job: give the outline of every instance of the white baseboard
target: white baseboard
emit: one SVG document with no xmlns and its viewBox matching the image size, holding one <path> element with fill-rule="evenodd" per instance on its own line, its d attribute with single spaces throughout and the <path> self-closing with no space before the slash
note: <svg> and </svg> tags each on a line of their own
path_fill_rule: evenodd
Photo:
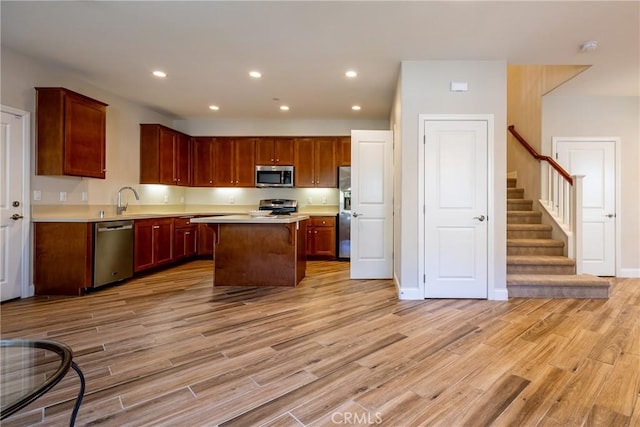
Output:
<svg viewBox="0 0 640 427">
<path fill-rule="evenodd" d="M 505 289 L 494 289 L 492 298 L 489 300 L 504 301 L 508 300 L 508 291 L 505 287 Z"/>
<path fill-rule="evenodd" d="M 626 268 L 624 269 L 620 269 L 618 272 L 617 277 L 626 278 L 640 278 L 640 269 Z"/>
<path fill-rule="evenodd" d="M 398 298 L 401 300 L 424 300 L 424 296 L 422 290 L 417 288 L 402 289 L 398 288 Z"/>
</svg>

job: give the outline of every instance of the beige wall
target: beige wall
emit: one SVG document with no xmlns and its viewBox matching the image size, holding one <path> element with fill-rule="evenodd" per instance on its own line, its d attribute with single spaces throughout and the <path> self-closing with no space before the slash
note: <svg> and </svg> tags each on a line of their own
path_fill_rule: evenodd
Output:
<svg viewBox="0 0 640 427">
<path fill-rule="evenodd" d="M 620 185 L 621 201 L 621 210 L 618 214 L 621 228 L 621 242 L 620 266 L 622 271 L 617 272 L 619 276 L 630 277 L 640 277 L 640 97 L 570 96 L 556 96 L 549 94 L 543 98 L 542 107 L 543 116 L 542 125 L 542 148 L 545 153 L 552 153 L 552 137 L 620 137 L 621 181 Z"/>
<path fill-rule="evenodd" d="M 494 190 L 493 211 L 495 252 L 488 255 L 494 269 L 496 279 L 490 285 L 490 295 L 498 294 L 506 299 L 506 84 L 506 61 L 403 61 L 401 68 L 401 107 L 400 122 L 402 147 L 398 164 L 400 168 L 395 171 L 396 189 L 400 189 L 400 214 L 394 220 L 402 222 L 396 229 L 400 234 L 394 238 L 399 241 L 402 258 L 398 261 L 401 292 L 408 296 L 420 297 L 421 281 L 419 277 L 418 240 L 417 232 L 422 210 L 418 205 L 418 175 L 419 161 L 418 154 L 419 114 L 493 114 L 495 130 L 494 151 L 491 155 L 494 159 Z M 469 92 L 450 92 L 450 81 L 467 81 Z"/>
</svg>

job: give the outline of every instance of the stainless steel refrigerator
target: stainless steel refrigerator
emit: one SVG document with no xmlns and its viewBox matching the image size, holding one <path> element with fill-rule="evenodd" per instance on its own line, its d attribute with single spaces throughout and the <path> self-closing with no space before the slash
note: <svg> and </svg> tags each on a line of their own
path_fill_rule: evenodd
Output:
<svg viewBox="0 0 640 427">
<path fill-rule="evenodd" d="M 350 240 L 351 206 L 351 167 L 338 167 L 338 180 L 340 193 L 339 206 L 338 231 L 338 259 L 350 259 Z"/>
</svg>

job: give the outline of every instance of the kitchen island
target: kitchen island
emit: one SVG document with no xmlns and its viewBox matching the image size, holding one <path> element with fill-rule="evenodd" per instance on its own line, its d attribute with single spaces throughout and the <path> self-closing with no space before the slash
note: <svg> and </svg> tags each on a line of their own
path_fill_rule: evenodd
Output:
<svg viewBox="0 0 640 427">
<path fill-rule="evenodd" d="M 195 223 L 204 223 L 213 228 L 215 234 L 214 253 L 214 286 L 282 286 L 295 287 L 304 278 L 306 271 L 306 229 L 309 216 L 297 214 L 292 215 L 253 217 L 246 215 L 231 215 L 195 218 L 191 221 Z"/>
</svg>

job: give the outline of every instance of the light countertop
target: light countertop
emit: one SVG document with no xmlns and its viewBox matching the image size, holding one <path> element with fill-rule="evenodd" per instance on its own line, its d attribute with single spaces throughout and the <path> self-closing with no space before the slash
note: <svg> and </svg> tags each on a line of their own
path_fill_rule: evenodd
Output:
<svg viewBox="0 0 640 427">
<path fill-rule="evenodd" d="M 241 223 L 246 224 L 263 224 L 294 223 L 309 219 L 309 215 L 299 214 L 290 214 L 292 215 L 262 216 L 238 215 L 228 215 L 194 218 L 190 221 L 193 223 L 207 223 L 216 224 L 233 223 L 237 224 Z"/>
<path fill-rule="evenodd" d="M 52 206 L 50 209 L 44 206 L 40 206 L 32 211 L 31 222 L 94 222 L 144 219 L 170 217 L 193 217 L 197 216 L 208 217 L 216 215 L 231 215 L 248 217 L 247 212 L 257 208 L 253 205 L 208 205 L 186 206 L 130 206 L 130 210 L 121 215 L 116 215 L 114 206 L 93 206 L 80 205 L 64 207 Z M 338 207 L 333 205 L 309 205 L 299 208 L 298 214 L 309 216 L 334 216 L 338 214 Z M 106 212 L 102 218 L 99 214 L 100 209 Z"/>
</svg>

